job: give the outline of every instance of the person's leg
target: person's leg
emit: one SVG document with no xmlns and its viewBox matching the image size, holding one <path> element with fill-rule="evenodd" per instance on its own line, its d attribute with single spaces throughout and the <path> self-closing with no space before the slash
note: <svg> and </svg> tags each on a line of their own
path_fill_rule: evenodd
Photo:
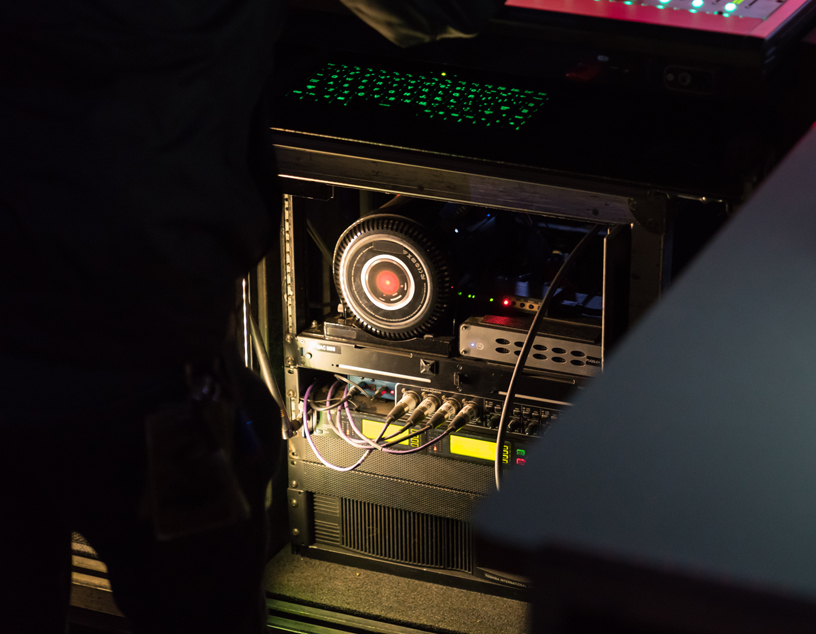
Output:
<svg viewBox="0 0 816 634">
<path fill-rule="evenodd" d="M 257 514 L 251 520 L 240 525 L 176 539 L 169 542 L 156 542 L 149 524 L 133 521 L 132 514 L 118 510 L 108 514 L 102 529 L 86 528 L 84 533 L 107 566 L 115 599 L 119 607 L 131 622 L 136 632 L 152 634 L 186 632 L 222 634 L 259 634 L 265 630 L 266 616 L 261 586 L 265 561 L 266 536 L 262 517 Z M 110 515 L 121 515 L 113 520 Z"/>
<path fill-rule="evenodd" d="M 62 503 L 66 490 L 66 481 L 57 442 L 31 421 L 16 420 L 14 427 L 3 428 L 0 443 L 0 540 L 3 587 L 0 597 L 0 629 L 10 634 L 64 634 L 70 588 L 70 530 L 65 520 Z"/>
<path fill-rule="evenodd" d="M 107 566 L 116 603 L 138 632 L 154 634 L 191 631 L 201 634 L 255 634 L 265 631 L 266 614 L 261 585 L 265 565 L 268 534 L 264 500 L 265 484 L 255 477 L 249 486 L 244 482 L 244 492 L 252 508 L 251 519 L 239 524 L 168 541 L 157 541 L 144 503 L 146 463 L 144 415 L 167 399 L 187 397 L 182 385 L 164 395 L 141 400 L 139 407 L 111 412 L 106 419 L 93 424 L 93 431 L 77 446 L 76 455 L 86 456 L 77 468 L 77 483 L 83 493 L 78 497 L 75 509 L 76 530 L 85 536 Z"/>
<path fill-rule="evenodd" d="M 150 376 L 118 372 L 111 368 L 95 371 L 48 366 L 35 362 L 6 362 L 0 357 L 0 376 L 15 378 L 1 383 L 15 390 L 0 395 L 0 504 L 4 510 L 0 530 L 6 591 L 0 594 L 0 624 L 12 632 L 47 634 L 64 632 L 70 585 L 70 532 L 74 529 L 86 537 L 108 567 L 117 604 L 139 631 L 155 633 L 184 631 L 253 634 L 264 630 L 265 616 L 261 587 L 268 535 L 264 501 L 266 475 L 253 466 L 244 490 L 253 510 L 250 520 L 238 525 L 169 542 L 156 542 L 150 521 L 141 508 L 145 476 L 145 415 L 162 404 L 187 398 L 181 370 Z M 277 408 L 255 377 L 249 390 L 254 410 L 249 413 L 256 423 L 262 423 L 270 457 L 280 440 Z"/>
</svg>

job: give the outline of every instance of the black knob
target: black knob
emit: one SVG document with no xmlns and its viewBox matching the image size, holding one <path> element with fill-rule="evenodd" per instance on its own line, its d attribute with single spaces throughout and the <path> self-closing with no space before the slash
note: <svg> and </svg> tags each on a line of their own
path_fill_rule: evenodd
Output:
<svg viewBox="0 0 816 634">
<path fill-rule="evenodd" d="M 510 432 L 515 432 L 520 430 L 522 426 L 522 421 L 518 418 L 514 417 L 510 419 L 507 430 Z"/>
<path fill-rule="evenodd" d="M 496 429 L 498 427 L 500 420 L 500 415 L 496 414 L 492 414 L 487 420 L 487 426 L 492 429 Z"/>
<path fill-rule="evenodd" d="M 530 422 L 525 429 L 525 433 L 529 435 L 533 435 L 538 433 L 540 429 L 540 424 L 536 422 Z"/>
</svg>

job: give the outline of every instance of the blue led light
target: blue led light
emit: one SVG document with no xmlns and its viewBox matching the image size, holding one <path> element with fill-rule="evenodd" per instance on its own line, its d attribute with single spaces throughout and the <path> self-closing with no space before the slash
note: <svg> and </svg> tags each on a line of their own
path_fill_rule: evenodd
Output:
<svg viewBox="0 0 816 634">
<path fill-rule="evenodd" d="M 475 343 L 471 343 L 470 345 L 471 347 L 475 347 Z"/>
</svg>

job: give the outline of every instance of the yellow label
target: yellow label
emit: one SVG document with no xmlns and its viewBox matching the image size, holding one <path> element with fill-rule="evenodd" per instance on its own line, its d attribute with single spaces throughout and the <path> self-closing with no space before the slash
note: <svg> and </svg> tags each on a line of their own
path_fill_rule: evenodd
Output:
<svg viewBox="0 0 816 634">
<path fill-rule="evenodd" d="M 364 419 L 362 421 L 362 430 L 364 435 L 371 439 L 377 438 L 385 425 L 381 422 Z M 390 424 L 383 437 L 396 433 L 402 426 L 398 424 Z M 407 430 L 398 436 L 388 441 L 391 442 L 400 438 L 404 438 L 413 432 L 411 430 Z M 408 440 L 401 440 L 398 444 L 408 445 L 410 441 L 418 440 L 419 436 Z"/>
<path fill-rule="evenodd" d="M 493 461 L 495 461 L 496 443 L 457 435 L 450 435 L 450 450 L 451 454 L 483 459 Z"/>
</svg>

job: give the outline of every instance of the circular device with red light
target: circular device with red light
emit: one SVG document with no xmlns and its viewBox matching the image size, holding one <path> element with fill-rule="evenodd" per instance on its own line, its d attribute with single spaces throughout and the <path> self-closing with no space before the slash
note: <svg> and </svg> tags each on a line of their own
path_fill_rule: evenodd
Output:
<svg viewBox="0 0 816 634">
<path fill-rule="evenodd" d="M 358 320 L 360 326 L 377 335 L 392 339 L 406 339 L 420 335 L 432 329 L 451 308 L 453 293 L 448 263 L 443 253 L 422 225 L 408 218 L 390 214 L 378 214 L 361 219 L 349 227 L 338 240 L 334 255 L 334 276 L 340 298 Z"/>
<path fill-rule="evenodd" d="M 399 287 L 399 280 L 397 274 L 391 270 L 382 270 L 376 274 L 376 286 L 380 293 L 387 295 L 392 295 L 398 291 Z"/>
</svg>

